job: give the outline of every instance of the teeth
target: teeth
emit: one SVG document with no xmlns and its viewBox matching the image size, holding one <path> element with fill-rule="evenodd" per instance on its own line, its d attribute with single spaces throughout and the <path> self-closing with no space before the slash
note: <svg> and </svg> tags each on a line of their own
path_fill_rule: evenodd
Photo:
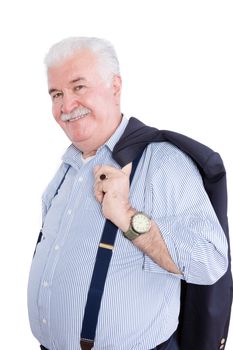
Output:
<svg viewBox="0 0 233 350">
<path fill-rule="evenodd" d="M 87 115 L 87 113 L 85 114 L 80 116 L 74 117 L 70 119 L 68 119 L 68 121 L 72 121 L 71 122 L 75 120 L 81 119 Z"/>
<path fill-rule="evenodd" d="M 61 120 L 64 121 L 70 121 L 79 119 L 84 117 L 91 112 L 90 111 L 90 110 L 86 108 L 79 108 L 68 114 L 62 114 L 61 116 Z"/>
</svg>

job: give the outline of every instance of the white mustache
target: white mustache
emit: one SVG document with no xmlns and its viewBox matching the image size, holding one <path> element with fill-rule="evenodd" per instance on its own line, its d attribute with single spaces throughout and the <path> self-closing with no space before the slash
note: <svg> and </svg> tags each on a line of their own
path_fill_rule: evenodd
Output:
<svg viewBox="0 0 233 350">
<path fill-rule="evenodd" d="M 70 113 L 66 114 L 63 113 L 61 116 L 61 120 L 64 121 L 68 121 L 76 118 L 80 118 L 91 112 L 92 111 L 87 108 L 83 107 L 79 108 L 78 108 L 74 110 Z"/>
</svg>

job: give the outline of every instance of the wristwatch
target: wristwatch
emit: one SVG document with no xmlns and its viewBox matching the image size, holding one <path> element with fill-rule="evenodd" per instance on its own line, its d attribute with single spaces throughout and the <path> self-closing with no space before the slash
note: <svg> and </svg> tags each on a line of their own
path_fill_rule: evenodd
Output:
<svg viewBox="0 0 233 350">
<path fill-rule="evenodd" d="M 123 233 L 125 237 L 131 241 L 132 241 L 141 235 L 146 233 L 150 230 L 151 226 L 151 219 L 149 216 L 142 212 L 136 212 L 131 218 L 130 226 L 128 230 L 127 231 Z"/>
</svg>

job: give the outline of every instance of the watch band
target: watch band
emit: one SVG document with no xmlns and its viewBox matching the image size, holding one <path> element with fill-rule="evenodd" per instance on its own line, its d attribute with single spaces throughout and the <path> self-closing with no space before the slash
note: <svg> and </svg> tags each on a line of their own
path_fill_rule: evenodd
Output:
<svg viewBox="0 0 233 350">
<path fill-rule="evenodd" d="M 146 233 L 149 232 L 149 231 L 151 227 L 151 219 L 149 216 L 142 212 L 137 212 L 131 217 L 129 229 L 125 232 L 123 232 L 124 237 L 132 241 L 141 235 Z M 138 231 L 134 225 L 135 224 L 135 219 L 139 217 L 144 217 L 144 218 L 147 222 L 146 224 L 145 231 L 141 231 L 141 227 L 138 227 Z M 144 230 L 144 227 L 143 228 Z"/>
<path fill-rule="evenodd" d="M 138 237 L 140 236 L 140 234 L 133 230 L 132 226 L 130 225 L 129 229 L 125 232 L 123 232 L 124 237 L 130 240 L 131 241 L 132 241 Z"/>
</svg>

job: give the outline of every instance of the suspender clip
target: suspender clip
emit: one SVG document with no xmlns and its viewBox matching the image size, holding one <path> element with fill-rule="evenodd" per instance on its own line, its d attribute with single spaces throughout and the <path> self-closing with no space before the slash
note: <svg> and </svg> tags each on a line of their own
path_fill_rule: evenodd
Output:
<svg viewBox="0 0 233 350">
<path fill-rule="evenodd" d="M 100 248 L 108 249 L 109 250 L 113 250 L 113 248 L 114 246 L 110 244 L 102 243 L 102 241 L 99 245 Z"/>
<path fill-rule="evenodd" d="M 93 340 L 81 338 L 80 343 L 81 349 L 84 350 L 91 350 L 94 346 L 94 342 Z"/>
</svg>

